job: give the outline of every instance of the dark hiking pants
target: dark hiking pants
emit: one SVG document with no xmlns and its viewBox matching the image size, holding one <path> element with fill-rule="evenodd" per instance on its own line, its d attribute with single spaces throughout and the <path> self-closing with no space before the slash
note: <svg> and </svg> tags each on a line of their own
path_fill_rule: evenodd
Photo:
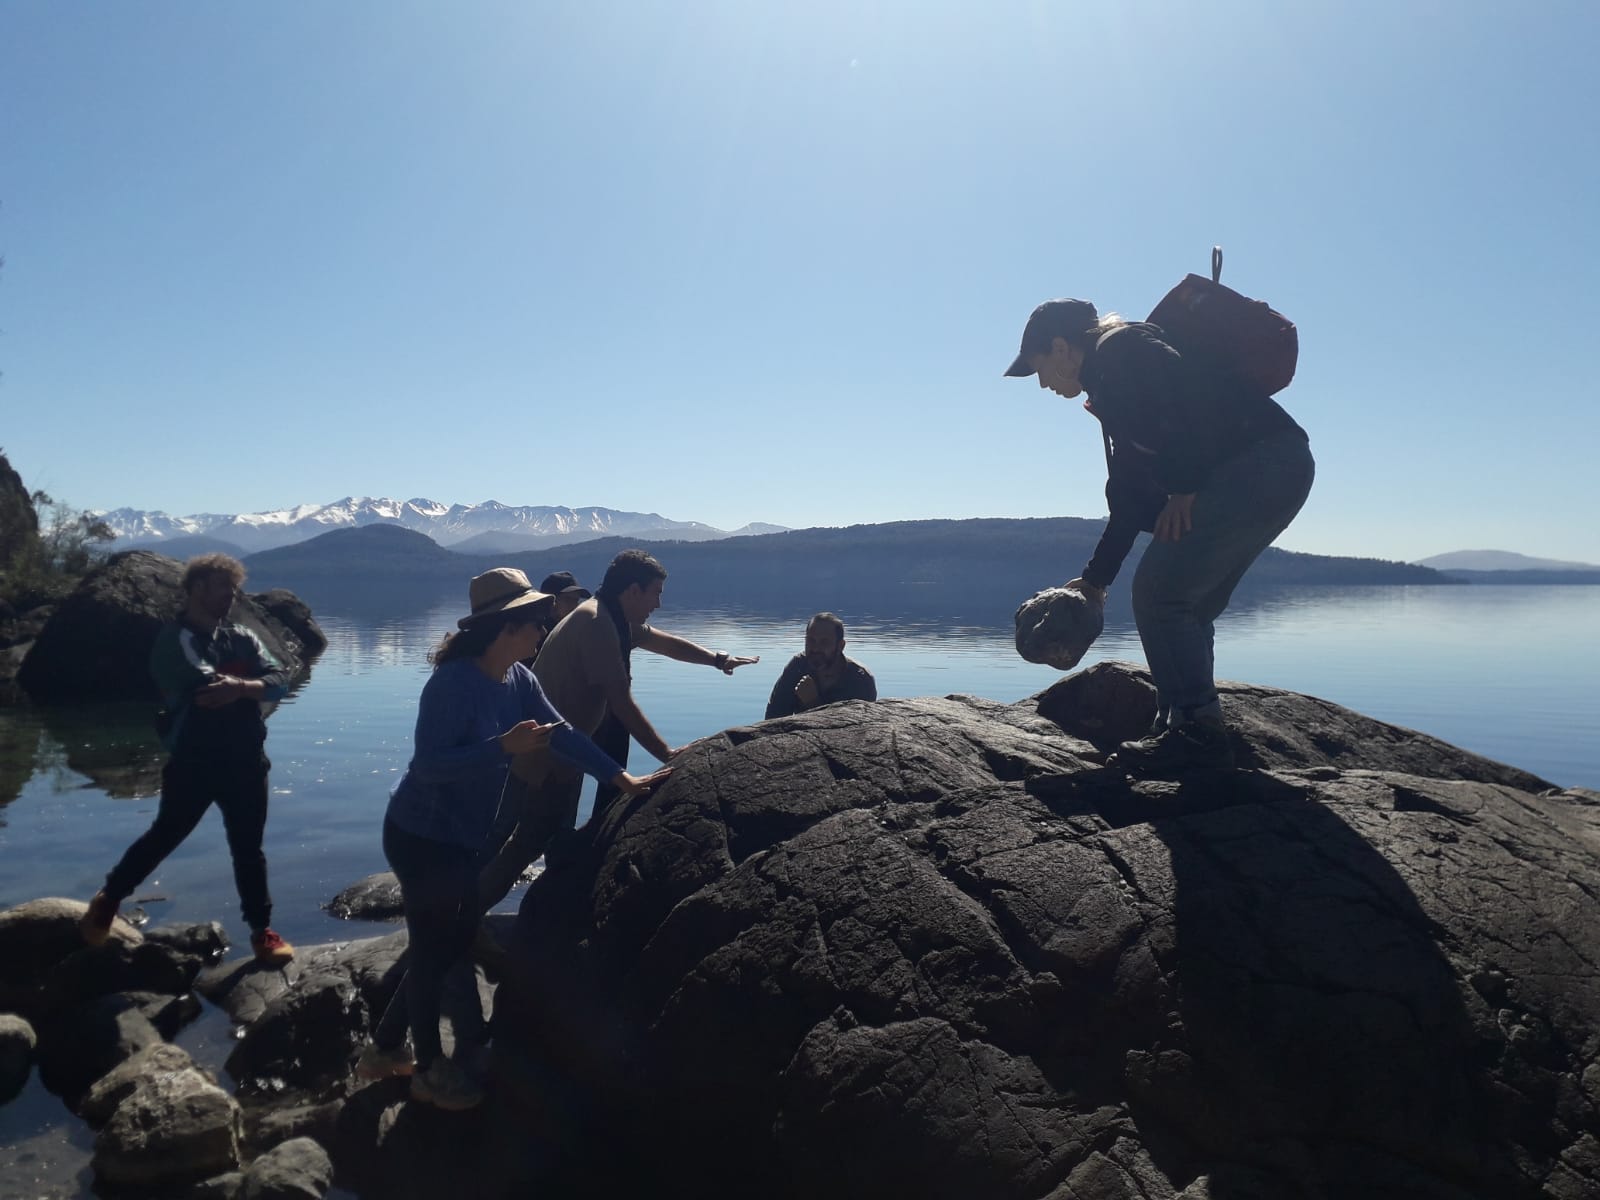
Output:
<svg viewBox="0 0 1600 1200">
<path fill-rule="evenodd" d="M 1298 431 L 1287 431 L 1266 439 L 1223 464 L 1194 500 L 1192 529 L 1175 542 L 1150 542 L 1134 577 L 1132 592 L 1134 616 L 1162 710 L 1170 709 L 1175 723 L 1181 711 L 1214 708 L 1218 702 L 1214 676 L 1214 621 L 1225 610 L 1235 588 L 1253 562 L 1291 522 L 1307 499 L 1314 477 L 1314 462 L 1306 441 Z"/>
<path fill-rule="evenodd" d="M 131 845 L 107 877 L 104 891 L 119 902 L 129 896 L 194 830 L 209 806 L 215 802 L 222 815 L 244 921 L 254 931 L 269 926 L 272 906 L 268 888 L 266 860 L 262 847 L 268 804 L 268 760 L 259 753 L 240 760 L 170 759 L 163 770 L 161 796 L 154 824 Z"/>
</svg>

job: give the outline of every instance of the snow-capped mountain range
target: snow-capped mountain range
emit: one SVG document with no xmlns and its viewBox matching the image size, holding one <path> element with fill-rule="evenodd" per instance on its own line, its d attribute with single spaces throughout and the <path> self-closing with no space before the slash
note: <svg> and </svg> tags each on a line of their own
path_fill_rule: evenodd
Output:
<svg viewBox="0 0 1600 1200">
<path fill-rule="evenodd" d="M 246 553 L 293 544 L 332 530 L 381 523 L 395 524 L 426 534 L 440 544 L 461 550 L 490 552 L 534 549 L 612 536 L 636 537 L 642 540 L 705 540 L 782 531 L 782 526 L 754 523 L 729 532 L 700 522 L 670 520 L 657 514 L 620 511 L 599 507 L 511 506 L 491 500 L 476 505 L 447 504 L 419 498 L 402 501 L 387 498 L 347 497 L 333 503 L 246 514 L 197 514 L 174 517 L 162 512 L 124 508 L 96 514 L 117 534 L 112 550 L 163 545 L 182 538 L 224 542 Z"/>
</svg>

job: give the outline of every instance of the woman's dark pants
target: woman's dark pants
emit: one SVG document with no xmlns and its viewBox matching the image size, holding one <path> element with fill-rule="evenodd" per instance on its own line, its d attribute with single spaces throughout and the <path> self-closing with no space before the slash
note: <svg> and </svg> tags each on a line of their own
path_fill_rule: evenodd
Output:
<svg viewBox="0 0 1600 1200">
<path fill-rule="evenodd" d="M 409 1020 L 418 1071 L 427 1069 L 442 1053 L 440 1034 L 441 1001 L 447 974 L 469 962 L 468 954 L 479 922 L 477 856 L 474 851 L 408 833 L 386 819 L 383 829 L 383 851 L 400 883 L 408 939 L 407 966 L 401 985 L 374 1033 L 376 1043 L 391 1049 L 403 1040 L 405 1023 Z"/>
</svg>

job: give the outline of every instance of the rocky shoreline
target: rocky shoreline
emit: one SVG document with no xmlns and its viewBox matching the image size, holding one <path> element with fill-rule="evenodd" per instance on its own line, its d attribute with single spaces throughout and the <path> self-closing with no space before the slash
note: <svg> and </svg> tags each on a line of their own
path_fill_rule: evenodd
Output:
<svg viewBox="0 0 1600 1200">
<path fill-rule="evenodd" d="M 0 1085 L 26 1062 L 96 1130 L 96 1188 L 184 1196 L 322 1195 L 333 1185 L 366 1197 L 610 1196 L 646 1190 L 804 1198 L 900 1195 L 1221 1200 L 1322 1196 L 1593 1197 L 1600 1186 L 1600 799 L 1310 697 L 1248 685 L 1224 685 L 1241 769 L 1138 782 L 1105 767 L 1106 751 L 1149 721 L 1154 696 L 1141 670 L 1103 663 L 1013 706 L 965 696 L 844 705 L 722 733 L 692 746 L 661 793 L 607 813 L 531 886 L 517 918 L 499 918 L 482 988 L 495 1009 L 488 1103 L 473 1113 L 443 1113 L 409 1101 L 404 1079 L 359 1085 L 350 1067 L 396 982 L 404 931 L 307 950 L 284 972 L 221 959 L 219 927 L 119 933 L 95 951 L 76 941 L 81 901 L 39 900 L 0 915 L 0 957 L 27 967 L 0 997 L 35 1033 L 0 1020 Z M 169 1042 L 201 993 L 239 1025 L 224 1089 Z M 393 911 L 378 876 L 342 899 L 353 916 Z"/>
</svg>

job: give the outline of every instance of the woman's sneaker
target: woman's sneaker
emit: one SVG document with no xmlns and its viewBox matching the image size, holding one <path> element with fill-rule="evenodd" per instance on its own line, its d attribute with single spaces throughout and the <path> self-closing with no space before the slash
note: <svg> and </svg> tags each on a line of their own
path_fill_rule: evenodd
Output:
<svg viewBox="0 0 1600 1200">
<path fill-rule="evenodd" d="M 1197 720 L 1170 727 L 1161 733 L 1121 744 L 1111 761 L 1115 765 L 1134 774 L 1155 774 L 1193 769 L 1232 769 L 1234 758 L 1226 727 L 1213 721 Z"/>
<path fill-rule="evenodd" d="M 453 1060 L 440 1056 L 424 1071 L 414 1073 L 411 1077 L 410 1093 L 412 1098 L 447 1111 L 463 1111 L 474 1108 L 482 1102 L 484 1095 L 482 1088 L 474 1081 Z"/>
<path fill-rule="evenodd" d="M 415 1060 L 412 1050 L 403 1043 L 397 1047 L 390 1049 L 383 1048 L 370 1041 L 364 1048 L 355 1065 L 355 1076 L 362 1081 L 375 1081 L 397 1076 L 411 1076 L 415 1069 Z"/>
</svg>

